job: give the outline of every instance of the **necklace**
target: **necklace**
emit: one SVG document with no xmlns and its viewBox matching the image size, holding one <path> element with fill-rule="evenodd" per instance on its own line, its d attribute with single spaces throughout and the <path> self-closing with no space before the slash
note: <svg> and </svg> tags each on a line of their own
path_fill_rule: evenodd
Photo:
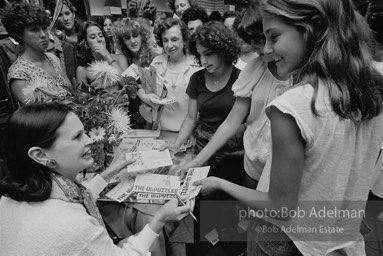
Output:
<svg viewBox="0 0 383 256">
<path fill-rule="evenodd" d="M 172 76 L 169 74 L 168 80 L 169 80 L 171 81 L 164 80 L 165 85 L 166 84 L 169 84 L 171 89 L 174 90 L 176 90 L 177 86 L 176 86 L 178 78 L 179 78 L 180 74 L 179 72 L 176 77 L 173 79 L 174 76 Z"/>
<path fill-rule="evenodd" d="M 176 84 L 179 77 L 182 72 L 178 72 L 180 71 L 180 68 L 178 67 L 182 67 L 181 63 L 182 64 L 185 58 L 185 55 L 183 55 L 181 59 L 176 63 L 178 63 L 175 67 L 173 62 L 173 64 L 169 62 L 167 67 L 167 71 L 171 71 L 168 74 L 168 80 L 170 81 L 163 81 L 166 83 L 170 82 L 170 87 L 172 90 L 176 90 L 177 87 Z M 176 77 L 175 74 L 175 73 L 177 73 Z M 175 75 L 175 80 L 174 78 Z M 177 67 L 179 68 L 176 68 Z"/>
<path fill-rule="evenodd" d="M 222 76 L 217 79 L 215 77 L 213 74 L 210 74 L 209 78 L 210 82 L 214 84 L 214 86 L 217 86 L 221 84 L 222 82 L 227 81 L 228 77 L 229 76 L 231 75 L 231 71 L 229 72 L 225 72 Z"/>
</svg>

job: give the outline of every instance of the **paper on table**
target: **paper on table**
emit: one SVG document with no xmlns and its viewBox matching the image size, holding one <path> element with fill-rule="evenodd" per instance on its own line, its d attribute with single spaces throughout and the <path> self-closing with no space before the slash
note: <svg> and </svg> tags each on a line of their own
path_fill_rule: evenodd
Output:
<svg viewBox="0 0 383 256">
<path fill-rule="evenodd" d="M 168 143 L 166 140 L 148 139 L 137 139 L 127 138 L 122 140 L 120 144 L 119 149 L 124 152 L 137 152 L 142 151 L 159 150 L 161 146 L 162 146 Z"/>
<path fill-rule="evenodd" d="M 206 167 L 193 168 L 189 168 L 185 179 L 180 191 L 180 196 L 184 196 L 189 195 L 189 199 L 196 197 L 201 189 L 201 186 L 197 186 L 193 185 L 194 182 L 201 179 L 206 178 L 209 172 L 210 166 L 204 166 Z"/>
<path fill-rule="evenodd" d="M 125 138 L 158 138 L 160 135 L 160 130 L 154 130 L 138 129 L 134 129 L 126 132 L 126 134 L 122 137 Z"/>
<path fill-rule="evenodd" d="M 132 190 L 134 183 L 135 179 L 134 177 L 132 178 L 122 180 L 119 184 L 107 193 L 106 196 L 107 197 L 111 199 L 116 201 L 121 202 L 125 201 L 133 192 L 133 190 Z"/>
<path fill-rule="evenodd" d="M 153 151 L 144 151 L 128 153 L 125 154 L 126 159 L 132 159 L 132 158 L 136 160 L 135 162 L 127 166 L 127 169 L 128 173 L 133 173 L 142 171 L 150 169 L 154 169 L 160 167 L 173 165 L 173 164 L 170 153 L 168 149 L 167 149 L 163 151 L 151 150 Z"/>
<path fill-rule="evenodd" d="M 147 94 L 148 97 L 153 103 L 161 105 L 165 105 L 172 104 L 179 101 L 187 100 L 187 98 L 186 96 L 178 99 L 166 98 L 161 98 L 159 99 L 150 94 Z"/>
</svg>

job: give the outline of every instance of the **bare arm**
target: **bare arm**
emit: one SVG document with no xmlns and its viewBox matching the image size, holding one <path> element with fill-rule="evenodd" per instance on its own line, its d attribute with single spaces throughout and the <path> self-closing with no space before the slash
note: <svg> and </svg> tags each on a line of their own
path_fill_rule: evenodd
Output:
<svg viewBox="0 0 383 256">
<path fill-rule="evenodd" d="M 12 92 L 20 102 L 23 105 L 27 104 L 26 103 L 26 96 L 23 94 L 22 89 L 26 88 L 29 83 L 25 80 L 15 79 L 13 79 L 10 84 L 10 89 L 11 87 Z"/>
<path fill-rule="evenodd" d="M 124 69 L 120 66 L 120 63 L 127 66 L 127 62 L 125 65 L 123 58 L 126 60 L 125 56 L 122 57 L 118 55 L 116 55 L 109 53 L 109 52 L 104 45 L 97 45 L 96 47 L 95 45 L 93 51 L 96 56 L 101 56 L 102 59 L 106 61 L 112 66 L 118 70 L 119 74 L 123 73 Z"/>
<path fill-rule="evenodd" d="M 249 111 L 251 102 L 251 98 L 236 98 L 235 102 L 229 114 L 223 123 L 219 127 L 210 141 L 198 155 L 190 162 L 181 169 L 186 170 L 191 167 L 200 166 L 204 163 L 219 149 L 234 135 L 238 129 L 245 119 Z"/>
<path fill-rule="evenodd" d="M 128 67 L 128 62 L 126 57 L 122 54 L 117 54 L 119 55 L 112 55 L 115 56 L 117 59 L 117 61 L 119 65 L 121 70 L 122 70 L 121 73 L 123 73 Z"/>
<path fill-rule="evenodd" d="M 194 129 L 196 125 L 197 121 L 197 112 L 198 114 L 197 105 L 197 100 L 195 99 L 190 98 L 189 101 L 188 108 L 188 112 L 183 122 L 179 133 L 174 146 L 177 152 L 180 147 L 186 141 Z"/>
<path fill-rule="evenodd" d="M 88 83 L 87 78 L 87 72 L 86 68 L 82 66 L 78 66 L 76 70 L 76 77 L 77 83 Z"/>
<path fill-rule="evenodd" d="M 302 175 L 304 160 L 304 150 L 305 144 L 295 120 L 290 115 L 284 114 L 274 107 L 273 107 L 270 114 L 272 143 L 272 159 L 270 179 L 270 187 L 269 192 L 263 192 L 246 188 L 218 178 L 212 177 L 196 182 L 196 185 L 203 185 L 202 193 L 208 192 L 220 189 L 255 209 L 260 210 L 266 209 L 271 210 L 280 210 L 283 206 L 290 210 L 296 208 Z"/>
</svg>

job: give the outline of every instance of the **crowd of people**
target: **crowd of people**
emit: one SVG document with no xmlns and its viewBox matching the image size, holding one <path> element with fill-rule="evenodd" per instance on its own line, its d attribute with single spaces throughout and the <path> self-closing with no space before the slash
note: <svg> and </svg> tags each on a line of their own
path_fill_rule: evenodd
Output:
<svg viewBox="0 0 383 256">
<path fill-rule="evenodd" d="M 164 232 L 170 223 L 183 220 L 195 206 L 200 220 L 204 209 L 199 205 L 202 200 L 237 200 L 240 207 L 249 207 L 258 213 L 257 218 L 250 216 L 247 231 L 247 255 L 366 255 L 363 237 L 360 232 L 363 216 L 353 218 L 341 216 L 322 218 L 272 215 L 272 212 L 311 211 L 329 205 L 344 212 L 353 209 L 364 209 L 371 189 L 378 196 L 383 197 L 383 182 L 381 149 L 383 142 L 383 54 L 366 20 L 355 8 L 352 0 L 251 0 L 248 7 L 241 12 L 208 13 L 193 0 L 171 0 L 168 5 L 174 13 L 168 17 L 157 17 L 155 8 L 149 3 L 126 18 L 106 16 L 81 22 L 76 15 L 76 9 L 70 0 L 62 0 L 48 10 L 24 1 L 6 2 L 0 18 L 10 38 L 21 46 L 20 54 L 8 70 L 7 83 L 18 108 L 8 120 L 4 137 L 5 167 L 0 176 L 0 248 L 3 255 L 149 255 L 214 255 L 208 249 L 202 252 L 195 247 L 173 247 L 169 232 Z M 121 91 L 124 85 L 119 82 L 106 85 L 91 69 L 101 61 L 119 75 L 133 65 L 155 71 L 156 81 L 151 90 L 138 82 L 134 97 L 129 99 L 129 110 L 133 128 L 159 130 L 169 143 L 161 148 L 176 154 L 184 147 L 192 151 L 193 159 L 177 167 L 181 180 L 190 167 L 210 166 L 209 177 L 195 182 L 202 190 L 196 201 L 183 198 L 185 205 L 180 206 L 178 200 L 171 200 L 162 206 L 97 205 L 93 194 L 76 180 L 77 174 L 93 164 L 91 148 L 93 141 L 89 138 L 79 117 L 67 106 L 55 103 L 42 103 L 38 101 L 59 95 L 64 96 L 78 84 L 87 84 L 95 89 L 106 88 L 110 91 Z M 134 161 L 120 157 L 93 179 L 106 181 Z M 320 226 L 341 228 L 346 233 L 334 234 L 314 232 Z M 286 226 L 311 228 L 311 233 L 286 231 Z M 156 104 L 153 97 L 158 101 L 162 99 L 176 99 L 172 104 Z M 117 215 L 128 222 L 120 224 L 110 218 Z M 41 99 L 32 96 L 37 87 L 42 92 Z M 120 238 L 112 240 L 112 232 Z M 42 83 L 47 84 L 45 89 L 38 87 Z M 142 221 L 136 224 L 139 215 Z"/>
</svg>

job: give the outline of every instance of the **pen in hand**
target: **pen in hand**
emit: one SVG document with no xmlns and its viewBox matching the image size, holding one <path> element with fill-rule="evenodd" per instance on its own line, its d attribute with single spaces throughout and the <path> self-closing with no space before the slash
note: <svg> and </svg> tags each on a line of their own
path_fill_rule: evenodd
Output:
<svg viewBox="0 0 383 256">
<path fill-rule="evenodd" d="M 175 194 L 177 199 L 181 202 L 183 206 L 187 206 L 186 205 L 183 201 L 178 194 Z M 197 221 L 196 217 L 194 215 L 191 210 L 188 211 L 189 213 L 195 221 Z"/>
</svg>

